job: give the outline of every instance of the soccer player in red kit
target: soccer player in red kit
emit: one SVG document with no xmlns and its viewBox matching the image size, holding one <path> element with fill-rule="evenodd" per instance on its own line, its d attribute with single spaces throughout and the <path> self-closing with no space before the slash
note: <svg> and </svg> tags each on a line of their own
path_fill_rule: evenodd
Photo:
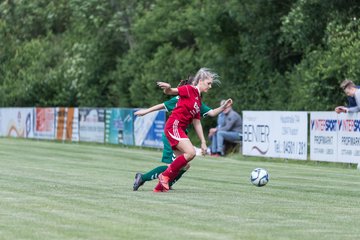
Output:
<svg viewBox="0 0 360 240">
<path fill-rule="evenodd" d="M 170 84 L 162 82 L 158 82 L 157 85 L 163 89 L 165 94 L 172 95 L 179 95 L 179 99 L 175 108 L 166 123 L 164 131 L 167 138 L 177 157 L 162 174 L 159 175 L 159 184 L 154 188 L 154 192 L 169 191 L 169 183 L 177 176 L 181 169 L 185 167 L 196 155 L 194 147 L 192 144 L 185 131 L 188 125 L 192 123 L 197 134 L 201 141 L 201 148 L 204 155 L 207 148 L 200 120 L 201 93 L 206 92 L 212 87 L 213 82 L 217 81 L 217 75 L 206 68 L 201 68 L 197 73 L 194 79 L 194 85 L 187 85 L 176 88 L 171 88 Z"/>
</svg>

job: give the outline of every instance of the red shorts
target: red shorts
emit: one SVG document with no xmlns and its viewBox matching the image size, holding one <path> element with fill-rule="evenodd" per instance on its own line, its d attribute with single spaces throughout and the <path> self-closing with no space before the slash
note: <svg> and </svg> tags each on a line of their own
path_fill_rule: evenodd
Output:
<svg viewBox="0 0 360 240">
<path fill-rule="evenodd" d="M 184 129 L 178 126 L 179 122 L 180 121 L 176 120 L 169 119 L 166 123 L 164 131 L 167 138 L 172 148 L 172 149 L 176 149 L 177 144 L 182 140 L 189 140 L 189 139 Z"/>
</svg>

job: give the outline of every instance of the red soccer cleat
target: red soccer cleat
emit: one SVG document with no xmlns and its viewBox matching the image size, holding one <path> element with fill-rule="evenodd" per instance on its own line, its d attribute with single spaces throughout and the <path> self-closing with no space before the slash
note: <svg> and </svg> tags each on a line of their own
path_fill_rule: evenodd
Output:
<svg viewBox="0 0 360 240">
<path fill-rule="evenodd" d="M 170 189 L 169 182 L 170 178 L 166 176 L 165 176 L 162 174 L 161 173 L 158 177 L 159 179 L 159 183 L 163 186 L 164 190 L 168 191 Z"/>
<path fill-rule="evenodd" d="M 159 182 L 155 188 L 154 187 L 153 192 L 166 192 L 168 191 L 164 189 L 160 182 Z"/>
</svg>

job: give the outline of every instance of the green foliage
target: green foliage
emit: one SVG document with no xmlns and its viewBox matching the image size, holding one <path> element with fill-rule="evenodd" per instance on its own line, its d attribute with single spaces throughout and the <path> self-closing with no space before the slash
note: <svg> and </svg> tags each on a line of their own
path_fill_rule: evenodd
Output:
<svg viewBox="0 0 360 240">
<path fill-rule="evenodd" d="M 2 106 L 31 106 L 35 105 L 46 106 L 102 106 L 119 105 L 113 101 L 107 93 L 116 83 L 117 79 L 111 78 L 116 67 L 116 59 L 124 54 L 129 49 L 123 44 L 127 41 L 122 25 L 121 9 L 115 12 L 109 1 L 73 1 L 34 1 L 5 1 L 0 6 L 0 35 L 5 41 L 1 42 L 0 59 L 1 92 L 5 93 L 2 101 Z"/>
<path fill-rule="evenodd" d="M 269 109 L 284 110 L 330 110 L 338 104 L 344 104 L 344 95 L 337 86 L 346 77 L 358 82 L 359 74 L 359 24 L 360 2 L 353 0 L 346 1 L 334 0 L 327 1 L 317 0 L 274 0 L 264 1 L 172 0 L 133 1 L 127 0 L 63 0 L 53 1 L 7 0 L 0 3 L 0 106 L 105 106 L 146 107 L 168 99 L 156 86 L 155 81 L 168 81 L 175 87 L 179 80 L 195 73 L 201 67 L 210 67 L 221 76 L 221 86 L 215 86 L 209 93 L 204 95 L 204 102 L 216 108 L 220 99 L 232 97 L 235 103 L 234 108 L 239 111 L 246 109 L 263 110 Z"/>
<path fill-rule="evenodd" d="M 2 99 L 2 106 L 32 106 L 33 103 L 37 103 L 43 105 L 47 105 L 51 100 L 55 85 L 51 80 L 52 72 L 48 72 L 47 69 L 56 63 L 56 49 L 48 50 L 51 49 L 49 42 L 38 39 L 34 39 L 23 43 L 17 47 L 17 51 L 12 59 L 6 62 L 1 66 L 3 74 L 2 79 L 2 89 L 5 93 Z"/>
<path fill-rule="evenodd" d="M 346 25 L 339 24 L 334 22 L 329 23 L 326 30 L 326 35 L 323 41 L 327 47 L 321 51 L 313 51 L 309 52 L 301 63 L 297 65 L 293 72 L 289 73 L 289 78 L 292 84 L 293 93 L 292 96 L 292 109 L 315 110 L 332 110 L 337 105 L 341 105 L 345 104 L 341 91 L 339 87 L 341 81 L 346 78 L 354 79 L 355 81 L 360 74 L 359 66 L 360 56 L 360 36 L 359 32 L 360 22 L 358 19 L 353 19 Z"/>
</svg>

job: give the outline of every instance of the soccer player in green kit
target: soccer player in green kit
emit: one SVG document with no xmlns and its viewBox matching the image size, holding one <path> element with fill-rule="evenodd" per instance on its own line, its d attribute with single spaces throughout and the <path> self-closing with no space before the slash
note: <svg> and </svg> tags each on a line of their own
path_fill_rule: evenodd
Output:
<svg viewBox="0 0 360 240">
<path fill-rule="evenodd" d="M 150 181 L 158 178 L 158 175 L 165 171 L 168 166 L 164 164 L 163 166 L 159 166 L 155 168 L 144 174 L 136 173 L 133 188 L 134 191 L 137 191 L 139 187 L 143 185 L 146 181 Z M 166 111 L 171 112 L 175 107 L 180 97 L 176 96 L 165 102 L 151 107 L 147 109 L 143 109 L 136 112 L 135 113 L 136 116 L 143 116 L 151 112 L 156 111 L 163 109 L 166 109 Z M 212 109 L 202 102 L 200 109 L 200 116 L 204 117 L 208 116 L 215 117 L 223 111 L 228 107 L 232 105 L 232 101 L 233 100 L 229 99 L 228 104 L 225 104 L 215 109 Z M 162 162 L 168 164 L 172 163 L 175 158 L 173 151 L 164 133 L 162 135 L 162 139 L 164 146 L 162 157 Z M 188 164 L 186 168 L 182 169 L 175 179 L 170 183 L 170 186 L 180 179 L 183 174 L 189 169 L 190 165 Z M 182 80 L 179 85 L 180 86 L 190 84 L 192 84 L 193 77 L 190 77 L 186 80 Z"/>
</svg>

